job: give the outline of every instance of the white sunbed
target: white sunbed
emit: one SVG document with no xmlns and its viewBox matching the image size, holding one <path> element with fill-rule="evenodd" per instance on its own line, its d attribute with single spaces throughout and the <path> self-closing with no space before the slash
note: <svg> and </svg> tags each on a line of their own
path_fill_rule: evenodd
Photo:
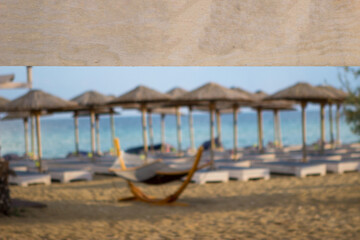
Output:
<svg viewBox="0 0 360 240">
<path fill-rule="evenodd" d="M 326 173 L 326 164 L 320 163 L 314 163 L 310 162 L 306 163 L 298 162 L 259 162 L 257 163 L 253 163 L 254 168 L 255 167 L 260 167 L 267 168 L 269 169 L 271 173 L 284 174 L 294 175 L 302 178 L 311 175 L 317 175 L 324 176 Z"/>
<path fill-rule="evenodd" d="M 49 169 L 48 172 L 50 175 L 52 180 L 54 180 L 58 181 L 62 183 L 68 183 L 72 181 L 77 181 L 81 180 L 90 181 L 92 180 L 92 174 L 91 172 L 86 170 L 72 169 Z"/>
<path fill-rule="evenodd" d="M 51 176 L 48 174 L 39 173 L 31 172 L 26 172 L 18 171 L 20 172 L 15 172 L 16 174 L 16 176 L 9 175 L 9 183 L 11 184 L 15 184 L 21 186 L 26 187 L 31 184 L 41 184 L 50 185 L 51 183 Z"/>
<path fill-rule="evenodd" d="M 199 184 L 203 184 L 211 182 L 228 182 L 229 178 L 229 172 L 226 170 L 215 170 L 203 169 L 195 172 L 192 178 L 192 181 Z"/>
<path fill-rule="evenodd" d="M 219 169 L 221 170 L 225 170 L 229 172 L 229 178 L 232 179 L 244 181 L 247 181 L 251 179 L 262 179 L 266 180 L 270 179 L 270 174 L 269 169 L 265 168 L 247 167 L 238 167 L 224 166 L 220 166 Z"/>
</svg>

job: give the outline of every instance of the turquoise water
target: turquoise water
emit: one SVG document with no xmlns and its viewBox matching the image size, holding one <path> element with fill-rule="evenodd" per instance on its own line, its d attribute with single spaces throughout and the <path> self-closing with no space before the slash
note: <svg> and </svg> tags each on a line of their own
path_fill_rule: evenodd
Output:
<svg viewBox="0 0 360 240">
<path fill-rule="evenodd" d="M 43 152 L 44 157 L 61 157 L 74 150 L 74 130 L 73 119 L 69 117 L 61 119 L 57 118 L 43 118 L 41 121 Z M 0 139 L 2 154 L 11 153 L 24 154 L 24 133 L 22 120 L 0 121 Z M 141 121 L 140 116 L 116 116 L 115 120 L 116 136 L 120 138 L 122 149 L 142 145 L 142 140 Z M 296 145 L 301 144 L 301 112 L 297 111 L 280 112 L 283 143 L 286 145 Z M 244 113 L 240 113 L 238 121 L 239 132 L 238 146 L 244 146 L 252 145 L 257 143 L 257 120 L 255 112 L 248 112 Z M 194 114 L 195 143 L 198 146 L 203 142 L 209 139 L 209 114 Z M 318 111 L 307 111 L 307 140 L 309 144 L 316 141 L 320 138 L 320 117 Z M 221 116 L 222 122 L 223 145 L 227 148 L 231 148 L 233 143 L 232 114 L 226 114 Z M 111 146 L 110 127 L 110 122 L 107 116 L 100 117 L 100 128 L 101 150 L 105 152 L 109 150 Z M 80 144 L 80 150 L 90 151 L 90 129 L 89 118 L 79 118 Z M 166 142 L 176 146 L 176 120 L 174 116 L 166 116 Z M 264 126 L 264 142 L 273 141 L 273 116 L 272 112 L 263 112 Z M 343 143 L 358 141 L 358 136 L 354 135 L 345 121 L 344 116 L 341 119 L 341 139 Z M 183 141 L 182 145 L 184 149 L 189 147 L 190 143 L 189 137 L 188 116 L 184 115 L 182 118 L 182 137 Z M 160 116 L 153 114 L 153 122 L 155 143 L 160 143 L 161 139 L 160 130 Z M 326 112 L 326 138 L 328 142 L 330 138 L 328 122 L 328 115 Z"/>
</svg>

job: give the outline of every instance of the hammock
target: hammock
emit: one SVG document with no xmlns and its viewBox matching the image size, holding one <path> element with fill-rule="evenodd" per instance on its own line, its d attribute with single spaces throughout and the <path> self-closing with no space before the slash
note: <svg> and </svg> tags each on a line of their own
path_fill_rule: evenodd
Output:
<svg viewBox="0 0 360 240">
<path fill-rule="evenodd" d="M 195 160 L 192 165 L 192 167 L 179 167 L 175 165 L 169 165 L 161 161 L 157 161 L 138 167 L 127 169 L 121 154 L 119 141 L 118 139 L 114 139 L 117 154 L 122 169 L 108 169 L 111 171 L 115 172 L 117 176 L 127 180 L 129 187 L 134 196 L 129 198 L 119 200 L 138 200 L 151 203 L 162 204 L 166 204 L 171 203 L 177 200 L 180 195 L 185 189 L 191 180 L 192 177 L 196 170 L 203 168 L 209 165 L 208 163 L 203 165 L 199 167 L 199 164 L 201 157 L 203 149 L 204 148 L 200 147 L 196 155 Z M 176 191 L 172 194 L 162 199 L 158 199 L 148 196 L 144 193 L 137 187 L 133 183 L 138 182 L 155 185 L 160 185 L 184 178 L 182 177 L 187 176 L 185 180 Z"/>
</svg>

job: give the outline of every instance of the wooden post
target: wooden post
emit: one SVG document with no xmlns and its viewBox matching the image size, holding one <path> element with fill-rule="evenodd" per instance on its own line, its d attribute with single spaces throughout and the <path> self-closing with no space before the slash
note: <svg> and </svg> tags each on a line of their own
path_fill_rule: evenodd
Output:
<svg viewBox="0 0 360 240">
<path fill-rule="evenodd" d="M 32 159 L 36 159 L 35 146 L 36 142 L 35 144 L 35 116 L 31 116 L 31 147 Z"/>
<path fill-rule="evenodd" d="M 41 135 L 40 118 L 40 113 L 38 112 L 35 113 L 36 121 L 37 137 L 38 152 L 39 168 L 39 172 L 42 172 L 42 150 L 41 139 Z"/>
<path fill-rule="evenodd" d="M 325 149 L 325 103 L 321 103 L 320 106 L 320 115 L 321 125 L 320 130 L 321 128 L 321 134 L 320 153 L 323 154 Z"/>
<path fill-rule="evenodd" d="M 282 148 L 283 147 L 282 138 L 281 127 L 280 114 L 278 111 L 276 114 L 277 127 L 277 131 L 278 143 L 279 148 Z"/>
<path fill-rule="evenodd" d="M 302 161 L 305 162 L 307 162 L 307 158 L 306 143 L 306 113 L 305 109 L 307 104 L 305 103 L 307 102 L 301 102 L 302 114 L 302 135 L 303 155 Z"/>
<path fill-rule="evenodd" d="M 113 145 L 113 150 L 115 151 L 114 139 L 116 138 L 115 134 L 115 130 L 114 115 L 113 109 L 111 109 L 110 114 L 110 119 L 111 135 L 111 145 Z"/>
<path fill-rule="evenodd" d="M 28 88 L 31 89 L 32 89 L 32 66 L 27 66 L 27 80 Z"/>
<path fill-rule="evenodd" d="M 90 119 L 91 135 L 91 149 L 93 157 L 95 156 L 95 112 L 94 110 L 90 110 Z"/>
<path fill-rule="evenodd" d="M 261 108 L 257 108 L 258 127 L 258 142 L 259 152 L 262 153 L 264 152 L 263 145 L 263 132 L 262 115 L 262 110 Z"/>
<path fill-rule="evenodd" d="M 216 115 L 217 129 L 217 136 L 218 138 L 220 143 L 222 142 L 221 139 L 222 141 L 221 121 L 221 115 L 220 110 L 217 109 L 216 111 Z"/>
<path fill-rule="evenodd" d="M 334 146 L 334 139 L 333 124 L 333 116 L 332 109 L 332 105 L 330 102 L 329 107 L 329 119 L 330 135 L 330 142 L 332 146 L 333 148 Z"/>
<path fill-rule="evenodd" d="M 146 160 L 147 161 L 148 150 L 147 137 L 147 131 L 146 114 L 146 105 L 144 104 L 141 105 L 142 118 L 142 122 L 143 136 L 143 142 L 144 152 Z"/>
<path fill-rule="evenodd" d="M 24 126 L 24 135 L 25 151 L 25 155 L 27 158 L 28 154 L 29 147 L 28 136 L 28 119 L 26 116 L 23 120 Z"/>
<path fill-rule="evenodd" d="M 195 151 L 194 133 L 193 121 L 192 111 L 192 109 L 193 111 L 192 106 L 189 106 L 189 123 L 190 139 L 191 151 Z"/>
<path fill-rule="evenodd" d="M 78 155 L 79 153 L 79 130 L 78 117 L 78 113 L 76 110 L 74 113 L 74 119 L 75 141 L 75 154 Z"/>
<path fill-rule="evenodd" d="M 237 151 L 238 133 L 238 105 L 234 104 L 233 107 L 233 148 L 234 160 L 237 160 Z"/>
<path fill-rule="evenodd" d="M 176 109 L 176 113 L 177 129 L 177 137 L 178 147 L 177 151 L 178 149 L 178 154 L 181 154 L 182 150 L 182 142 L 181 125 L 181 116 L 180 107 L 177 106 Z"/>
<path fill-rule="evenodd" d="M 147 116 L 148 120 L 149 132 L 150 148 L 153 153 L 154 151 L 154 135 L 153 128 L 152 115 L 151 110 L 148 110 L 148 114 Z"/>
<path fill-rule="evenodd" d="M 273 111 L 273 117 L 274 133 L 274 145 L 277 149 L 279 147 L 279 143 L 278 130 L 278 123 L 277 121 L 278 111 L 279 110 L 275 109 Z"/>
<path fill-rule="evenodd" d="M 337 104 L 336 107 L 336 145 L 339 146 L 341 145 L 340 132 L 340 104 Z"/>
<path fill-rule="evenodd" d="M 96 136 L 97 150 L 97 154 L 100 155 L 101 155 L 100 137 L 100 133 L 99 118 L 99 114 L 97 114 L 95 115 L 96 129 Z"/>
<path fill-rule="evenodd" d="M 165 151 L 165 116 L 166 116 L 165 114 L 161 114 L 161 152 L 164 153 Z"/>
<path fill-rule="evenodd" d="M 210 114 L 210 133 L 211 151 L 211 168 L 214 169 L 214 151 L 216 146 L 215 145 L 215 133 L 214 124 L 215 118 L 214 116 L 215 104 L 214 102 L 210 102 L 209 106 Z"/>
</svg>

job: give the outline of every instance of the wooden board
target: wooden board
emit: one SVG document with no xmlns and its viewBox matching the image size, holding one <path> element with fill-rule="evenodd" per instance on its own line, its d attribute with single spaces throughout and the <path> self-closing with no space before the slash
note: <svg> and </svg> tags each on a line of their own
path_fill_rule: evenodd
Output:
<svg viewBox="0 0 360 240">
<path fill-rule="evenodd" d="M 185 65 L 210 66 L 229 65 L 233 66 L 260 65 L 276 65 L 280 66 L 299 65 L 360 65 L 360 1 L 352 0 L 345 1 L 337 0 L 320 1 L 316 0 L 227 0 L 185 0 L 179 1 L 157 0 L 131 0 L 47 1 L 29 0 L 25 1 L 5 0 L 0 2 L 0 50 L 1 54 L 0 65 L 112 65 L 121 66 L 144 65 Z"/>
</svg>

